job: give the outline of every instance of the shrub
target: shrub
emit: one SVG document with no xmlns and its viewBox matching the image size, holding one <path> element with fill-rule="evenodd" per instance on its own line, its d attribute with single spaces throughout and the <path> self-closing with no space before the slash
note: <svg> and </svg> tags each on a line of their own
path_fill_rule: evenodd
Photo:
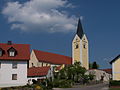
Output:
<svg viewBox="0 0 120 90">
<path fill-rule="evenodd" d="M 42 88 L 38 85 L 37 84 L 35 88 L 38 90 L 42 90 Z"/>
<path fill-rule="evenodd" d="M 94 79 L 95 75 L 91 74 L 89 74 L 89 80 L 93 81 L 92 80 Z"/>
<path fill-rule="evenodd" d="M 110 87 L 111 86 L 120 86 L 120 81 L 112 80 L 109 82 Z"/>
<path fill-rule="evenodd" d="M 84 75 L 82 76 L 83 78 L 83 84 L 84 84 L 88 83 L 89 79 L 89 75 Z"/>
<path fill-rule="evenodd" d="M 72 87 L 71 84 L 72 82 L 70 80 L 66 80 L 64 79 L 62 80 L 54 80 L 53 83 L 53 87 L 62 88 L 68 88 Z"/>
</svg>

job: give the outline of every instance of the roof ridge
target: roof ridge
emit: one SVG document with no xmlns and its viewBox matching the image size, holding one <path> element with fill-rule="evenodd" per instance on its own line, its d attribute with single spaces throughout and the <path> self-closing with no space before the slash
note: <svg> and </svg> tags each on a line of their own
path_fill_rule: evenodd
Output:
<svg viewBox="0 0 120 90">
<path fill-rule="evenodd" d="M 62 55 L 49 52 L 42 51 L 34 49 L 33 48 L 33 52 L 34 52 L 37 59 L 41 62 L 45 62 L 53 64 L 71 64 L 72 62 L 72 58 L 71 57 Z"/>
<path fill-rule="evenodd" d="M 33 51 L 38 51 L 39 52 L 40 51 L 41 52 L 53 54 L 59 55 L 71 58 L 73 57 L 63 55 L 50 52 L 44 51 L 33 49 Z"/>
<path fill-rule="evenodd" d="M 120 53 L 119 55 L 115 57 L 111 62 L 110 60 L 110 64 L 111 64 L 115 61 L 120 57 Z"/>
</svg>

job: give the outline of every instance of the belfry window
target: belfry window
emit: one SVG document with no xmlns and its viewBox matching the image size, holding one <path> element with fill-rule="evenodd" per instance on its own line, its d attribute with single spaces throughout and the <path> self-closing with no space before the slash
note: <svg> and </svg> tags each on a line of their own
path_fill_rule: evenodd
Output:
<svg viewBox="0 0 120 90">
<path fill-rule="evenodd" d="M 86 44 L 83 44 L 83 48 L 86 48 Z"/>
<path fill-rule="evenodd" d="M 78 49 L 76 48 L 80 48 L 79 47 L 78 43 L 75 48 Z"/>
</svg>

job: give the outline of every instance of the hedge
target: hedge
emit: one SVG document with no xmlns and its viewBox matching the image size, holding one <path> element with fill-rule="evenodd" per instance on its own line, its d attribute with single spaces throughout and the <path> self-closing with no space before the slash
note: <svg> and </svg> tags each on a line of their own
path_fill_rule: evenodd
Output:
<svg viewBox="0 0 120 90">
<path fill-rule="evenodd" d="M 120 86 L 120 81 L 115 80 L 111 80 L 109 83 L 110 86 Z"/>
</svg>

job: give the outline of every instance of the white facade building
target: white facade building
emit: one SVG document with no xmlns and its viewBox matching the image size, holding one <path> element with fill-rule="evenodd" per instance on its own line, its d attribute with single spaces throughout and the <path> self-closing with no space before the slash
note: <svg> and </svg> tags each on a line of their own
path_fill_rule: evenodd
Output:
<svg viewBox="0 0 120 90">
<path fill-rule="evenodd" d="M 26 85 L 27 81 L 27 61 L 15 61 L 11 60 L 11 61 L 0 60 L 1 64 L 0 71 L 0 87 L 6 87 L 17 86 Z"/>
<path fill-rule="evenodd" d="M 95 69 L 90 69 L 92 70 L 88 70 L 86 73 L 87 75 L 90 74 L 95 75 L 94 78 L 94 80 L 98 81 L 102 80 L 103 81 L 109 81 L 111 79 L 112 75 L 109 73 L 103 70 Z"/>
<path fill-rule="evenodd" d="M 11 42 L 6 43 L 8 44 L 4 43 L 0 43 L 0 87 L 7 87 L 18 86 L 22 86 L 27 84 L 27 64 L 30 57 L 30 45 L 26 44 L 14 44 Z"/>
</svg>

